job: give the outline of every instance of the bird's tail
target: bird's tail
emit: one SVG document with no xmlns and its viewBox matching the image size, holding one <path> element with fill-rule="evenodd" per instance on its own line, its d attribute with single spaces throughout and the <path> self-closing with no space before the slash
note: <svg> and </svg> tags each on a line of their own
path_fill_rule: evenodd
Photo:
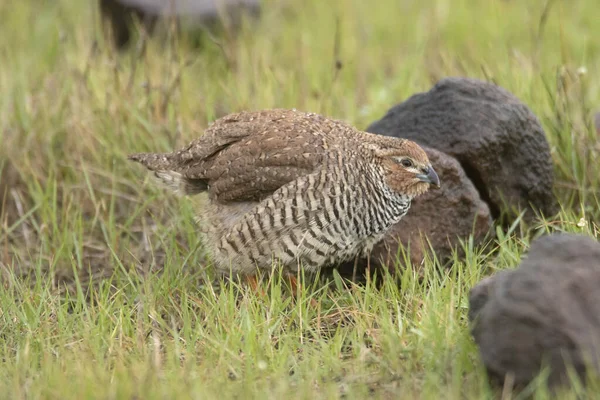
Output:
<svg viewBox="0 0 600 400">
<path fill-rule="evenodd" d="M 173 170 L 172 156 L 168 153 L 136 153 L 128 156 L 128 159 L 140 163 L 150 170 L 160 183 L 179 195 L 194 195 L 206 191 L 208 188 L 207 182 L 202 179 L 192 179 L 184 177 L 180 172 Z"/>
<path fill-rule="evenodd" d="M 152 171 L 163 170 L 167 169 L 171 166 L 172 162 L 170 153 L 137 153 L 128 155 L 128 159 L 142 164 L 147 168 Z"/>
</svg>

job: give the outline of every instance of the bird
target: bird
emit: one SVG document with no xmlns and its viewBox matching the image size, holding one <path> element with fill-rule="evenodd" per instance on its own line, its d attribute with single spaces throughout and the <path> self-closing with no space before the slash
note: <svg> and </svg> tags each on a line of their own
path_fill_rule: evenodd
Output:
<svg viewBox="0 0 600 400">
<path fill-rule="evenodd" d="M 221 275 L 244 277 L 250 282 L 256 282 L 257 273 L 270 272 L 275 264 L 297 285 L 295 277 L 301 271 L 314 274 L 322 269 L 369 255 L 374 245 L 383 239 L 386 232 L 408 212 L 412 200 L 428 191 L 431 186 L 440 188 L 440 181 L 423 148 L 413 141 L 364 132 L 340 120 L 328 118 L 319 114 L 291 109 L 269 109 L 257 111 L 243 111 L 221 117 L 208 126 L 202 135 L 181 149 L 168 153 L 131 153 L 128 158 L 145 166 L 161 183 L 181 196 L 207 195 L 208 200 L 197 219 L 206 247 L 216 269 Z"/>
</svg>

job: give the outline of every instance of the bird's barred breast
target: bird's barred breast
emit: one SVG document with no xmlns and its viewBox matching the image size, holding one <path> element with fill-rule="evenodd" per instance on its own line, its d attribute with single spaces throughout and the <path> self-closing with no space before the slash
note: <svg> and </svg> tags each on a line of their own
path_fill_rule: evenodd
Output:
<svg viewBox="0 0 600 400">
<path fill-rule="evenodd" d="M 376 171 L 356 167 L 337 165 L 302 177 L 284 186 L 240 218 L 238 222 L 216 239 L 217 243 L 213 246 L 218 264 L 220 268 L 242 273 L 250 273 L 258 267 L 270 269 L 275 259 L 285 267 L 295 271 L 301 265 L 308 271 L 316 271 L 320 266 L 337 264 L 369 251 L 383 236 L 386 230 L 406 213 L 410 204 L 408 200 L 393 198 L 376 182 L 382 182 L 381 178 L 374 176 Z"/>
</svg>

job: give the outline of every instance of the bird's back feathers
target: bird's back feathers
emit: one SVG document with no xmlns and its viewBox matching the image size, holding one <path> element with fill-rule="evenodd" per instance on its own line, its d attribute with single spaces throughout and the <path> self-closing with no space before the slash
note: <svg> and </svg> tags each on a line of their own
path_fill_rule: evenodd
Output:
<svg viewBox="0 0 600 400">
<path fill-rule="evenodd" d="M 326 153 L 337 147 L 347 147 L 340 139 L 351 140 L 362 133 L 346 124 L 317 115 L 289 110 L 271 110 L 256 112 L 245 112 L 229 115 L 214 122 L 203 135 L 178 152 L 160 154 L 144 153 L 130 155 L 129 159 L 140 163 L 150 170 L 167 186 L 184 195 L 191 195 L 208 190 L 212 199 L 222 203 L 242 201 L 257 201 L 271 194 L 277 189 L 301 176 L 309 174 L 322 164 Z"/>
</svg>

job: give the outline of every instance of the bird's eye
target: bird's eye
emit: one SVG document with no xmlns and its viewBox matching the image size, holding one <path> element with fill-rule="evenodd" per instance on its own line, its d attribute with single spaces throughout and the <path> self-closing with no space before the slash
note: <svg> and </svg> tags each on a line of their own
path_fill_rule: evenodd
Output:
<svg viewBox="0 0 600 400">
<path fill-rule="evenodd" d="M 401 162 L 402 165 L 407 168 L 413 167 L 413 163 L 412 160 L 408 159 L 403 159 Z"/>
</svg>

